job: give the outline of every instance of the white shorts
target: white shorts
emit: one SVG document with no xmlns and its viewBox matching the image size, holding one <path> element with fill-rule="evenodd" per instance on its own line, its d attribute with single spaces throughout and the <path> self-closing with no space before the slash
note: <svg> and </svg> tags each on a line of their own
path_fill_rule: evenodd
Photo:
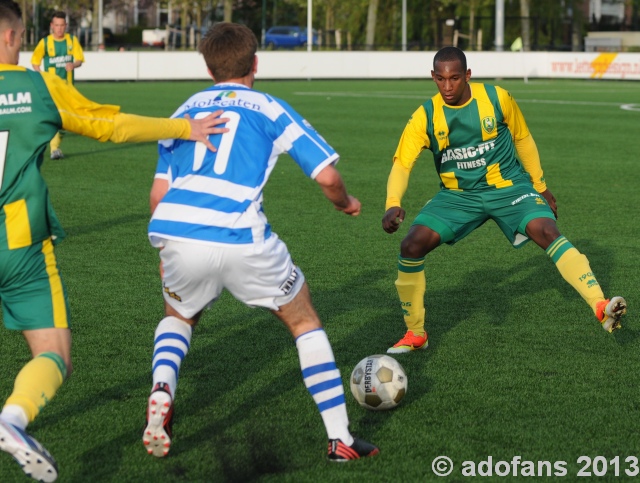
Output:
<svg viewBox="0 0 640 483">
<path fill-rule="evenodd" d="M 164 248 L 160 252 L 163 269 L 163 295 L 168 304 L 185 318 L 191 318 L 199 312 L 214 303 L 224 289 L 228 290 L 235 298 L 251 307 L 263 307 L 274 310 L 290 302 L 298 293 L 302 287 L 305 279 L 303 273 L 293 262 L 284 242 L 273 233 L 261 244 L 223 245 L 209 245 L 167 240 Z"/>
</svg>

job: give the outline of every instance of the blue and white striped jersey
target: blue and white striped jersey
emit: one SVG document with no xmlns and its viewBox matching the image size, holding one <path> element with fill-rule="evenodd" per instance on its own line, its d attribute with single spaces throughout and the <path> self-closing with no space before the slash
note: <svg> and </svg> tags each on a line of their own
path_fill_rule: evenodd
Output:
<svg viewBox="0 0 640 483">
<path fill-rule="evenodd" d="M 271 229 L 262 208 L 263 189 L 280 153 L 288 153 L 309 177 L 314 178 L 325 166 L 338 162 L 338 154 L 296 111 L 283 101 L 239 84 L 221 83 L 192 96 L 171 117 L 183 117 L 187 114 L 194 118 L 203 117 L 219 109 L 225 110 L 222 116 L 231 119 L 225 124 L 229 132 L 209 137 L 218 151 L 214 153 L 208 150 L 203 143 L 172 139 L 159 141 L 159 156 L 156 177 L 165 177 L 169 182 L 169 189 L 154 212 L 148 228 L 151 243 L 155 246 L 163 246 L 165 240 L 169 239 L 211 244 L 244 244 L 260 242 L 270 236 Z"/>
</svg>

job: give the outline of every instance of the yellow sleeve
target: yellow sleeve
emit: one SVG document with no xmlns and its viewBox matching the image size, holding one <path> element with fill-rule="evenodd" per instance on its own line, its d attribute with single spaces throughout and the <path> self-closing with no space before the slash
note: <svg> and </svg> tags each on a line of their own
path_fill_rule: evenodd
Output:
<svg viewBox="0 0 640 483">
<path fill-rule="evenodd" d="M 421 152 L 429 147 L 430 141 L 427 132 L 427 122 L 426 113 L 422 105 L 413 114 L 404 129 L 395 153 L 393 157 L 393 165 L 387 183 L 387 189 L 386 210 L 395 206 L 401 207 L 401 200 L 405 193 L 408 186 L 409 177 L 415 163 Z"/>
<path fill-rule="evenodd" d="M 87 99 L 71 85 L 62 80 L 54 74 L 43 72 L 42 76 L 49 92 L 58 110 L 62 120 L 62 128 L 76 133 L 102 141 L 108 141 L 113 133 L 115 116 L 119 113 L 120 107 L 112 105 L 104 105 L 96 103 Z"/>
<path fill-rule="evenodd" d="M 138 142 L 153 141 L 161 139 L 189 139 L 191 132 L 191 127 L 189 122 L 185 119 L 175 119 L 148 117 L 122 113 L 115 117 L 115 124 L 113 134 L 109 140 L 116 143 L 129 142 Z"/>
<path fill-rule="evenodd" d="M 529 130 L 523 115 L 518 105 L 515 100 L 508 91 L 497 86 L 496 87 L 498 97 L 504 116 L 504 121 L 507 125 L 510 131 L 514 141 L 525 138 L 530 135 Z"/>
<path fill-rule="evenodd" d="M 536 144 L 531 135 L 530 135 L 522 139 L 515 139 L 515 146 L 519 157 L 525 169 L 529 174 L 535 189 L 540 193 L 544 192 L 547 188 L 544 177 L 544 174 L 541 166 L 540 159 Z"/>
<path fill-rule="evenodd" d="M 405 193 L 408 186 L 409 179 L 411 170 L 402 165 L 402 163 L 394 162 L 387 183 L 387 195 L 385 207 L 385 211 L 393 207 L 401 207 L 401 200 Z"/>
<path fill-rule="evenodd" d="M 33 65 L 40 65 L 44 57 L 45 53 L 45 40 L 43 37 L 38 43 L 32 54 L 31 63 Z"/>
<path fill-rule="evenodd" d="M 529 130 L 523 115 L 518 105 L 515 100 L 508 91 L 496 86 L 498 97 L 504 116 L 504 120 L 510 130 L 515 146 L 518 155 L 536 190 L 541 193 L 547 189 L 537 147 Z"/>
<path fill-rule="evenodd" d="M 62 128 L 103 142 L 110 141 L 117 143 L 126 142 L 138 142 L 153 141 L 161 139 L 188 139 L 191 134 L 191 127 L 187 119 L 172 119 L 147 117 L 121 113 L 119 106 L 96 103 L 86 98 L 72 86 L 67 84 L 55 75 L 42 73 L 44 80 L 62 119 Z"/>
<path fill-rule="evenodd" d="M 399 161 L 405 167 L 411 170 L 420 154 L 423 150 L 429 148 L 430 142 L 427 132 L 427 123 L 426 112 L 422 106 L 415 111 L 405 127 L 393 158 L 393 162 Z"/>
<path fill-rule="evenodd" d="M 80 61 L 84 62 L 85 60 L 83 50 L 80 44 L 80 42 L 77 36 L 74 36 L 73 41 L 73 48 L 72 53 L 74 61 Z"/>
</svg>

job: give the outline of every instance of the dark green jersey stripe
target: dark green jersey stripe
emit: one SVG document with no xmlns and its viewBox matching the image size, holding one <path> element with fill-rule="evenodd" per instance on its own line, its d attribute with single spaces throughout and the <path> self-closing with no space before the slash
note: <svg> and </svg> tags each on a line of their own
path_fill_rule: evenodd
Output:
<svg viewBox="0 0 640 483">
<path fill-rule="evenodd" d="M 62 121 L 56 105 L 51 97 L 41 74 L 30 70 L 2 70 L 0 78 L 0 91 L 4 101 L 0 109 L 0 133 L 7 137 L 6 151 L 0 154 L 4 156 L 4 160 L 0 190 L 0 250 L 15 249 L 38 242 L 50 237 L 61 239 L 64 233 L 52 208 L 46 184 L 40 172 L 44 152 L 53 136 L 62 126 Z"/>
</svg>

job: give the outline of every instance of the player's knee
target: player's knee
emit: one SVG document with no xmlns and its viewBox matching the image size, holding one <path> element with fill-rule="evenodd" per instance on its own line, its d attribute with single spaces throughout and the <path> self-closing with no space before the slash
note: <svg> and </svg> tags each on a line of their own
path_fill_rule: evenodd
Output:
<svg viewBox="0 0 640 483">
<path fill-rule="evenodd" d="M 441 239 L 439 234 L 427 226 L 416 224 L 410 228 L 408 233 L 401 243 L 401 256 L 404 258 L 412 258 L 417 259 L 423 257 L 439 245 Z"/>
<path fill-rule="evenodd" d="M 535 241 L 539 246 L 545 249 L 561 235 L 554 220 L 543 218 L 539 219 L 533 220 L 527 225 L 527 233 L 531 239 Z"/>
<path fill-rule="evenodd" d="M 414 237 L 408 236 L 403 239 L 401 243 L 401 256 L 404 258 L 413 258 L 415 259 L 424 257 L 430 250 L 428 245 Z"/>
</svg>

